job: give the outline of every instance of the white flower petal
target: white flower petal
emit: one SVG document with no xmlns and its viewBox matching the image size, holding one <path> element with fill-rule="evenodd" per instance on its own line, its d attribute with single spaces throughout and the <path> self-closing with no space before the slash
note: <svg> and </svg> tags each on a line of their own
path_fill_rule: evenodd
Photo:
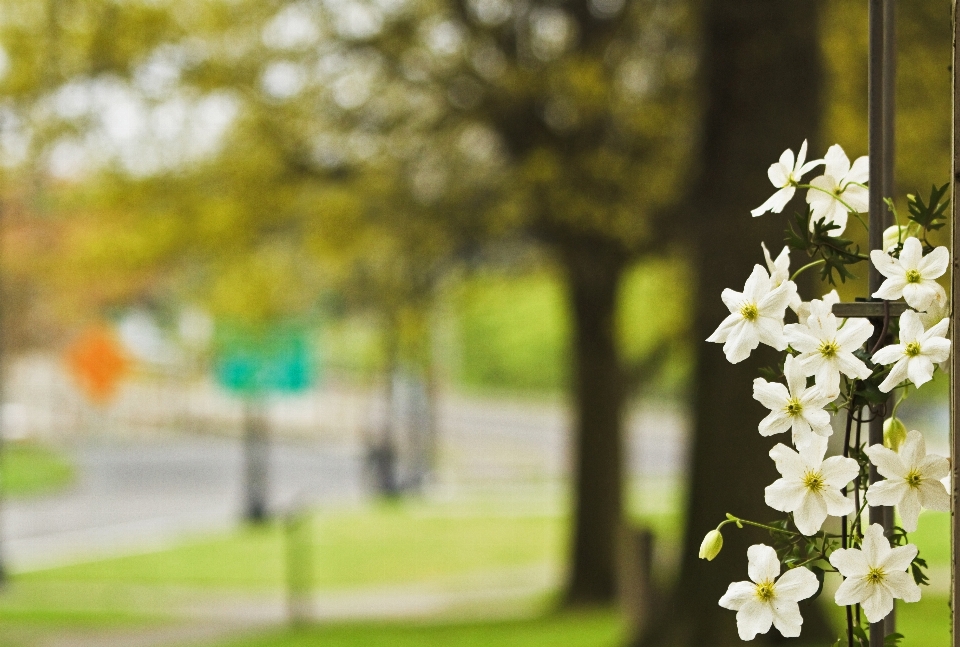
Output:
<svg viewBox="0 0 960 647">
<path fill-rule="evenodd" d="M 756 326 L 742 319 L 741 322 L 732 328 L 726 341 L 723 346 L 723 350 L 727 359 L 731 364 L 735 364 L 746 359 L 759 344 L 759 338 Z"/>
<path fill-rule="evenodd" d="M 763 436 L 769 436 L 785 432 L 793 426 L 793 418 L 781 410 L 771 411 L 760 423 L 758 429 L 759 433 Z"/>
<path fill-rule="evenodd" d="M 757 544 L 749 547 L 747 552 L 748 560 L 748 574 L 751 580 L 757 583 L 770 582 L 776 579 L 780 573 L 781 565 L 775 551 L 772 547 L 762 544 Z"/>
<path fill-rule="evenodd" d="M 878 387 L 880 391 L 887 393 L 889 392 L 908 377 L 909 364 L 908 359 L 904 356 L 899 359 L 893 366 L 887 376 Z"/>
<path fill-rule="evenodd" d="M 895 597 L 902 599 L 906 602 L 910 603 L 919 601 L 921 598 L 921 590 L 910 575 L 905 572 L 894 572 L 889 574 L 884 578 L 884 582 Z"/>
<path fill-rule="evenodd" d="M 950 498 L 943 483 L 937 480 L 927 478 L 922 480 L 919 486 L 919 501 L 924 509 L 946 512 L 950 511 Z"/>
<path fill-rule="evenodd" d="M 902 344 L 892 344 L 878 350 L 871 358 L 874 363 L 885 365 L 891 364 L 903 358 L 904 356 L 904 348 Z"/>
<path fill-rule="evenodd" d="M 903 279 L 905 274 L 903 268 L 898 259 L 885 252 L 878 250 L 872 250 L 870 254 L 871 261 L 881 275 L 887 278 L 898 278 Z"/>
<path fill-rule="evenodd" d="M 819 588 L 819 582 L 816 576 L 805 567 L 791 568 L 777 580 L 775 588 L 776 597 L 795 602 L 806 599 L 814 595 Z"/>
<path fill-rule="evenodd" d="M 914 532 L 917 528 L 919 515 L 921 511 L 921 506 L 919 497 L 919 493 L 916 488 L 908 487 L 896 508 L 901 518 L 901 525 L 906 532 Z"/>
<path fill-rule="evenodd" d="M 881 475 L 887 478 L 905 478 L 909 470 L 897 453 L 879 444 L 867 446 L 864 450 Z"/>
<path fill-rule="evenodd" d="M 804 497 L 800 505 L 793 512 L 795 525 L 802 534 L 807 536 L 811 536 L 817 533 L 828 516 L 826 503 L 820 494 L 808 491 Z"/>
<path fill-rule="evenodd" d="M 800 396 L 806 391 L 806 377 L 800 364 L 793 356 L 789 355 L 785 359 L 784 372 L 790 394 L 796 397 Z"/>
<path fill-rule="evenodd" d="M 918 548 L 912 544 L 907 544 L 902 546 L 894 547 L 883 561 L 875 566 L 882 568 L 886 572 L 904 572 L 910 565 L 918 553 Z"/>
<path fill-rule="evenodd" d="M 934 363 L 927 357 L 920 355 L 910 358 L 907 362 L 907 369 L 908 375 L 912 383 L 917 387 L 919 387 L 933 379 Z"/>
<path fill-rule="evenodd" d="M 870 485 L 866 494 L 866 499 L 869 505 L 873 507 L 884 506 L 893 506 L 898 504 L 910 487 L 905 480 L 898 478 L 892 478 L 876 482 Z"/>
<path fill-rule="evenodd" d="M 933 362 L 942 362 L 948 360 L 951 344 L 950 340 L 939 337 L 933 337 L 923 342 L 922 349 L 922 354 Z"/>
<path fill-rule="evenodd" d="M 830 555 L 829 562 L 845 577 L 850 578 L 861 577 L 868 574 L 871 567 L 862 551 L 857 549 L 837 549 Z"/>
<path fill-rule="evenodd" d="M 916 466 L 926 455 L 925 439 L 922 433 L 916 430 L 912 430 L 908 432 L 906 439 L 901 446 L 899 451 L 899 455 L 904 465 L 911 466 Z"/>
<path fill-rule="evenodd" d="M 878 622 L 887 616 L 894 609 L 893 597 L 889 591 L 883 586 L 878 585 L 868 586 L 869 595 L 865 599 L 861 601 L 861 607 L 869 622 L 874 623 Z"/>
<path fill-rule="evenodd" d="M 918 262 L 916 268 L 925 279 L 936 279 L 943 275 L 946 271 L 949 265 L 949 250 L 945 247 L 941 246 L 936 248 Z"/>
<path fill-rule="evenodd" d="M 799 453 L 791 449 L 782 443 L 779 443 L 770 450 L 769 455 L 775 462 L 777 469 L 784 478 L 800 480 L 806 470 L 806 466 Z"/>
<path fill-rule="evenodd" d="M 738 634 L 741 640 L 747 641 L 751 640 L 758 634 L 766 633 L 771 627 L 773 620 L 773 610 L 770 604 L 755 599 L 746 603 L 737 613 L 737 618 Z"/>
<path fill-rule="evenodd" d="M 820 471 L 825 483 L 830 486 L 837 488 L 841 488 L 847 484 L 859 474 L 859 465 L 855 459 L 839 456 L 833 456 L 823 461 L 821 466 Z"/>
<path fill-rule="evenodd" d="M 883 282 L 878 290 L 871 295 L 875 298 L 887 300 L 896 300 L 903 297 L 903 291 L 907 284 L 905 278 L 899 277 L 895 278 L 889 278 Z"/>
<path fill-rule="evenodd" d="M 753 385 L 753 397 L 765 407 L 772 410 L 778 410 L 783 408 L 790 397 L 790 395 L 786 387 L 779 383 L 769 382 L 762 378 L 755 378 Z"/>
<path fill-rule="evenodd" d="M 883 527 L 879 524 L 874 523 L 869 525 L 864 532 L 863 540 L 861 548 L 868 562 L 873 565 L 879 564 L 890 553 L 890 547 L 889 542 L 884 535 Z"/>
<path fill-rule="evenodd" d="M 838 488 L 828 487 L 820 491 L 823 498 L 829 515 L 838 517 L 850 514 L 855 511 L 855 505 L 853 501 L 842 495 Z"/>
<path fill-rule="evenodd" d="M 779 190 L 758 207 L 751 210 L 751 216 L 757 217 L 768 212 L 781 213 L 784 208 L 792 198 L 795 192 L 795 187 L 789 186 Z"/>
<path fill-rule="evenodd" d="M 769 507 L 782 512 L 790 512 L 796 510 L 803 502 L 808 490 L 799 480 L 782 478 L 765 488 L 765 502 Z"/>
<path fill-rule="evenodd" d="M 844 606 L 852 605 L 860 603 L 869 593 L 870 587 L 866 579 L 862 576 L 852 576 L 846 578 L 838 588 L 835 594 L 835 601 L 837 605 Z M 849 551 L 859 553 L 859 550 L 851 549 L 841 549 L 833 552 L 830 560 L 833 564 L 833 556 L 840 552 L 844 552 Z"/>
<path fill-rule="evenodd" d="M 902 250 L 899 256 L 899 263 L 904 271 L 913 269 L 917 269 L 922 256 L 922 245 L 918 238 L 910 236 L 906 238 L 903 244 Z"/>
<path fill-rule="evenodd" d="M 839 329 L 836 334 L 836 341 L 845 350 L 850 351 L 855 350 L 864 344 L 872 335 L 874 331 L 873 325 L 867 319 L 852 319 L 847 321 L 843 328 Z"/>
<path fill-rule="evenodd" d="M 739 610 L 746 602 L 756 599 L 756 585 L 752 582 L 742 581 L 731 583 L 728 587 L 727 592 L 719 599 L 719 606 L 731 610 Z"/>
<path fill-rule="evenodd" d="M 853 182 L 861 184 L 867 183 L 869 179 L 869 160 L 868 156 L 861 156 L 854 161 L 849 171 L 843 179 L 847 182 Z"/>
<path fill-rule="evenodd" d="M 834 144 L 828 150 L 824 158 L 825 162 L 825 173 L 836 178 L 844 178 L 851 170 L 849 159 L 839 144 Z"/>
<path fill-rule="evenodd" d="M 933 454 L 929 454 L 918 461 L 914 466 L 921 471 L 924 478 L 938 480 L 945 478 L 949 474 L 950 468 L 950 460 L 945 457 Z"/>
<path fill-rule="evenodd" d="M 796 637 L 800 635 L 803 620 L 797 603 L 789 600 L 782 600 L 777 598 L 773 600 L 771 607 L 773 614 L 773 624 L 783 637 Z"/>
<path fill-rule="evenodd" d="M 788 343 L 783 333 L 783 325 L 782 320 L 777 320 L 769 317 L 761 316 L 756 321 L 756 327 L 758 334 L 759 341 L 780 351 L 786 350 Z"/>
</svg>

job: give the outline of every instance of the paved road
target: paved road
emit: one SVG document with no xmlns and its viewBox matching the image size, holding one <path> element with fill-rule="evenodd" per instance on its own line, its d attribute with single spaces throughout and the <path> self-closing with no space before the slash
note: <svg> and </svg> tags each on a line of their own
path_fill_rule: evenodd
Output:
<svg viewBox="0 0 960 647">
<path fill-rule="evenodd" d="M 104 440 L 93 441 L 68 449 L 76 464 L 79 478 L 69 490 L 56 495 L 7 501 L 2 509 L 2 550 L 9 569 L 15 572 L 130 551 L 156 549 L 188 533 L 230 528 L 239 520 L 242 509 L 242 456 L 240 443 L 233 438 L 183 437 L 133 441 Z M 270 501 L 272 509 L 283 510 L 299 496 L 308 502 L 343 504 L 359 501 L 363 495 L 359 456 L 348 448 L 320 447 L 286 441 L 273 446 L 270 459 Z"/>
<path fill-rule="evenodd" d="M 0 545 L 7 567 L 16 572 L 123 553 L 158 549 L 187 534 L 230 528 L 238 522 L 242 509 L 243 458 L 241 443 L 237 438 L 166 433 L 149 437 L 90 438 L 67 447 L 78 469 L 78 482 L 67 491 L 51 496 L 7 501 L 0 511 Z M 515 402 L 489 399 L 447 398 L 439 404 L 439 482 L 445 495 L 479 486 L 521 487 L 525 484 L 562 483 L 569 463 L 568 415 L 558 404 Z M 363 449 L 357 436 L 320 434 L 318 438 L 298 440 L 282 437 L 272 445 L 270 460 L 270 505 L 275 510 L 286 510 L 296 498 L 307 504 L 354 505 L 368 497 L 362 462 Z M 655 477 L 675 475 L 682 464 L 684 446 L 681 419 L 671 410 L 648 408 L 630 417 L 629 471 Z"/>
</svg>

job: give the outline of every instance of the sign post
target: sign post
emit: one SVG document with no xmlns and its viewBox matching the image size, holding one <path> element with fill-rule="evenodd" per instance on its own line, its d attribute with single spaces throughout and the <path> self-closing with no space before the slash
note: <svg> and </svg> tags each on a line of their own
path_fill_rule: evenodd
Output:
<svg viewBox="0 0 960 647">
<path fill-rule="evenodd" d="M 221 331 L 217 345 L 216 378 L 220 385 L 243 398 L 244 410 L 243 434 L 245 493 L 245 519 L 255 523 L 265 521 L 268 515 L 267 493 L 268 483 L 269 434 L 265 398 L 270 393 L 293 393 L 302 391 L 311 385 L 314 375 L 314 362 L 306 333 L 301 330 L 279 327 L 263 329 L 229 329 Z"/>
</svg>

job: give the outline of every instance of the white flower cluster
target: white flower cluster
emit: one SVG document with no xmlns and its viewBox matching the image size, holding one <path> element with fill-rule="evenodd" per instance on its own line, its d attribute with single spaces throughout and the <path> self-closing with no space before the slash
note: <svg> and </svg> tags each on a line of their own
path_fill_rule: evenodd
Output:
<svg viewBox="0 0 960 647">
<path fill-rule="evenodd" d="M 757 428 L 763 437 L 789 432 L 793 447 L 779 443 L 769 452 L 781 477 L 765 489 L 765 502 L 773 509 L 790 514 L 797 536 L 824 537 L 820 555 L 798 564 L 793 559 L 783 575 L 776 549 L 759 543 L 748 550 L 749 581 L 731 583 L 719 605 L 736 611 L 740 639 L 749 640 L 775 626 L 784 637 L 799 636 L 802 620 L 797 603 L 816 594 L 820 587 L 817 576 L 804 565 L 821 558 L 845 578 L 834 596 L 837 605 L 860 605 L 869 622 L 877 622 L 892 611 L 894 597 L 911 603 L 920 599 L 920 590 L 907 571 L 917 554 L 915 545 L 892 546 L 881 525 L 863 523 L 846 488 L 856 491 L 866 459 L 825 455 L 832 430 L 828 406 L 852 408 L 857 383 L 888 373 L 877 388 L 886 393 L 911 382 L 916 388 L 931 380 L 937 364 L 948 360 L 951 345 L 946 336 L 949 323 L 946 293 L 937 281 L 950 264 L 947 248 L 939 247 L 924 256 L 921 241 L 909 236 L 903 241 L 904 227 L 897 227 L 893 244 L 872 252 L 869 258 L 886 279 L 873 298 L 905 301 L 910 308 L 899 317 L 898 341 L 867 355 L 863 346 L 874 334 L 874 325 L 865 318 L 840 319 L 831 310 L 840 299 L 835 290 L 818 300 L 802 302 L 789 272 L 789 249 L 785 247 L 775 260 L 763 246 L 766 268 L 756 264 L 741 292 L 725 289 L 721 296 L 730 313 L 707 341 L 720 343 L 729 362 L 742 362 L 762 343 L 786 354 L 782 367 L 784 383 L 758 378 L 753 383 L 753 397 L 770 411 Z M 867 210 L 867 157 L 858 158 L 852 165 L 839 145 L 831 146 L 824 160 L 806 161 L 806 141 L 795 158 L 789 149 L 767 172 L 778 192 L 751 213 L 780 212 L 799 188 L 805 188 L 813 219 L 836 223 L 842 232 L 849 214 Z M 864 452 L 884 480 L 871 484 L 864 494 L 868 506 L 897 506 L 904 532 L 914 532 L 921 508 L 949 511 L 951 501 L 941 480 L 949 474 L 948 459 L 928 454 L 920 431 L 901 432 L 887 444 L 864 447 Z M 820 532 L 827 518 L 852 516 L 850 541 L 827 552 L 827 534 Z M 728 520 L 705 537 L 700 556 L 712 560 L 723 546 L 719 527 L 732 522 L 774 528 L 728 516 Z M 807 185 L 800 184 L 801 176 L 822 163 L 826 171 Z M 784 323 L 788 308 L 796 314 L 797 323 Z M 895 416 L 886 425 L 906 429 Z"/>
<path fill-rule="evenodd" d="M 834 233 L 842 233 L 846 225 L 849 213 L 863 213 L 867 211 L 869 193 L 866 184 L 869 173 L 868 156 L 859 157 L 851 166 L 848 156 L 839 145 L 831 146 L 823 159 L 814 160 L 805 163 L 807 144 L 804 140 L 795 161 L 793 150 L 789 149 L 782 154 L 778 163 L 772 164 L 767 171 L 771 182 L 778 190 L 766 201 L 750 213 L 755 217 L 768 212 L 780 213 L 793 196 L 797 188 L 807 188 L 806 200 L 812 211 L 811 228 L 813 223 L 822 219 L 827 223 L 835 223 L 839 228 Z M 824 165 L 824 172 L 805 185 L 800 183 L 803 175 L 820 165 Z"/>
</svg>

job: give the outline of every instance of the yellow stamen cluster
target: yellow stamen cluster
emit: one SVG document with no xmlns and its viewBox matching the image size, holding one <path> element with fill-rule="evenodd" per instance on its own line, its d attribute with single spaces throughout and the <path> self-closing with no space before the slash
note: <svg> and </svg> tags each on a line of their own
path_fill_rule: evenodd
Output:
<svg viewBox="0 0 960 647">
<path fill-rule="evenodd" d="M 758 308 L 755 304 L 751 303 L 747 303 L 742 305 L 740 309 L 740 313 L 743 318 L 748 321 L 753 321 L 758 318 L 759 314 Z"/>
<path fill-rule="evenodd" d="M 809 471 L 804 474 L 803 481 L 804 485 L 813 492 L 819 492 L 825 485 L 822 474 L 818 472 Z"/>
<path fill-rule="evenodd" d="M 791 398 L 787 403 L 785 407 L 785 412 L 789 415 L 794 417 L 800 415 L 803 410 L 803 406 L 801 402 L 796 398 Z"/>
<path fill-rule="evenodd" d="M 918 283 L 922 281 L 922 277 L 919 271 L 915 269 L 911 269 L 906 272 L 905 278 L 908 283 Z"/>
<path fill-rule="evenodd" d="M 835 356 L 840 350 L 839 345 L 834 341 L 823 341 L 820 345 L 818 350 L 823 357 L 828 358 Z"/>
<path fill-rule="evenodd" d="M 763 582 L 756 585 L 756 595 L 759 600 L 764 601 L 770 601 L 774 596 L 774 582 Z"/>
<path fill-rule="evenodd" d="M 921 351 L 921 347 L 918 342 L 914 341 L 905 345 L 904 352 L 906 356 L 913 357 L 920 355 Z"/>
<path fill-rule="evenodd" d="M 905 480 L 910 487 L 918 488 L 922 482 L 923 478 L 922 474 L 917 470 L 913 469 L 906 475 Z"/>
<path fill-rule="evenodd" d="M 866 577 L 867 580 L 875 584 L 882 582 L 885 576 L 885 572 L 879 567 L 871 568 Z"/>
</svg>

